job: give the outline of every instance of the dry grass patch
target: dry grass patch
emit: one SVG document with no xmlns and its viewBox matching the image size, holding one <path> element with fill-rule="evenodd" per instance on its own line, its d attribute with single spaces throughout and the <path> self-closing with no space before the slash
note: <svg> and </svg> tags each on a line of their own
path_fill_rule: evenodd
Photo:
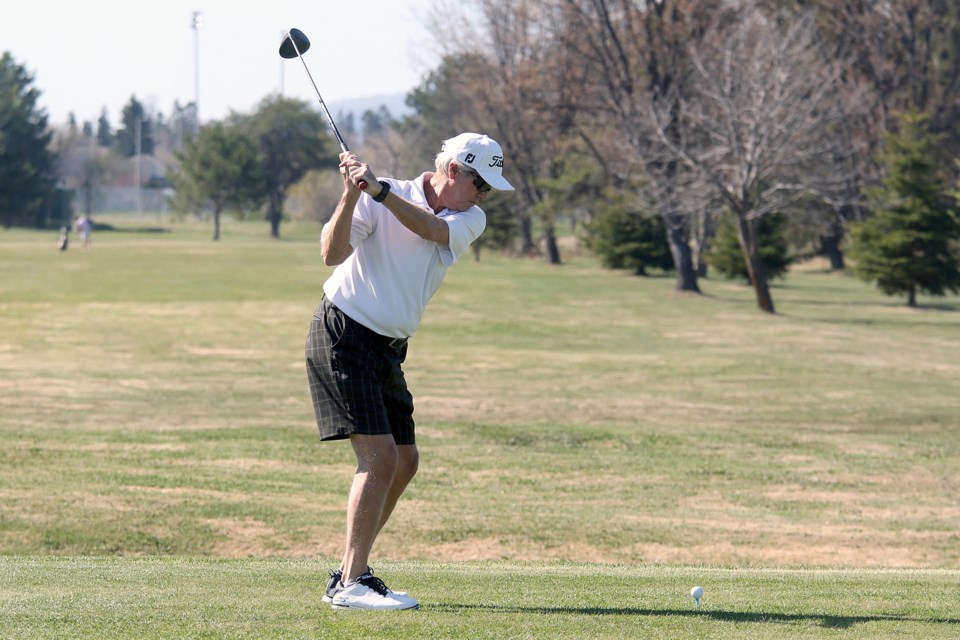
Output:
<svg viewBox="0 0 960 640">
<path fill-rule="evenodd" d="M 704 281 L 705 296 L 674 295 L 670 278 L 645 279 L 602 270 L 585 260 L 569 260 L 561 268 L 485 254 L 482 262 L 465 261 L 450 273 L 411 346 L 406 370 L 416 403 L 423 467 L 376 550 L 377 558 L 568 559 L 613 562 L 695 562 L 787 565 L 834 562 L 862 567 L 887 562 L 915 566 L 960 567 L 956 494 L 960 454 L 953 429 L 960 388 L 960 313 L 902 311 L 859 282 L 814 271 L 795 273 L 775 289 L 780 316 L 755 313 L 750 290 L 736 283 Z M 6 243 L 0 266 L 9 275 L 0 287 L 0 486 L 0 553 L 339 556 L 343 535 L 343 505 L 353 466 L 349 445 L 318 442 L 302 363 L 305 333 L 328 271 L 317 259 L 315 243 L 274 243 L 251 234 L 214 245 L 203 232 L 192 239 L 171 235 L 105 234 L 96 252 L 63 256 Z"/>
</svg>

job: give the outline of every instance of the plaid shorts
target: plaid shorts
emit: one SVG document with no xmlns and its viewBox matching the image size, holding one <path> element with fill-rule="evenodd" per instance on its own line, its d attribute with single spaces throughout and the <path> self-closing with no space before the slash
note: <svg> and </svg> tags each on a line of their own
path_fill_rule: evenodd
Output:
<svg viewBox="0 0 960 640">
<path fill-rule="evenodd" d="M 408 391 L 401 366 L 407 353 L 407 342 L 400 345 L 354 321 L 324 297 L 314 314 L 305 345 L 307 375 L 321 440 L 335 440 L 347 438 L 352 434 L 373 435 L 392 434 L 397 445 L 415 445 L 412 395 Z"/>
</svg>

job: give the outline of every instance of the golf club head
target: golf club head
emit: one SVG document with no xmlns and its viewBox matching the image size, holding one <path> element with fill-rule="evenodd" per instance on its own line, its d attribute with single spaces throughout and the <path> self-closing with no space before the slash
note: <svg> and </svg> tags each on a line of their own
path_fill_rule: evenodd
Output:
<svg viewBox="0 0 960 640">
<path fill-rule="evenodd" d="M 300 30 L 295 28 L 291 28 L 288 33 L 284 35 L 282 42 L 279 49 L 279 53 L 282 58 L 289 59 L 297 57 L 298 53 L 302 55 L 310 48 L 310 42 L 306 35 Z"/>
</svg>

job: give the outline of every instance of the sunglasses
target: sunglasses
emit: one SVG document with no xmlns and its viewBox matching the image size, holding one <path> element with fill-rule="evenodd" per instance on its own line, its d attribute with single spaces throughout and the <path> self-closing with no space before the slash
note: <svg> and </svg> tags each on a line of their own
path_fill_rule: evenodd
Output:
<svg viewBox="0 0 960 640">
<path fill-rule="evenodd" d="M 479 193 L 485 193 L 491 191 L 492 187 L 480 176 L 476 172 L 462 167 L 463 172 L 473 177 L 473 184 Z"/>
</svg>

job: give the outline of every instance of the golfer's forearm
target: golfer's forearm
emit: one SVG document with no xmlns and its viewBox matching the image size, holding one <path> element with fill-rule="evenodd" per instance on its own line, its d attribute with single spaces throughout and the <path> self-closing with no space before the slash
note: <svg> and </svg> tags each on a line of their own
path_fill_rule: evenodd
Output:
<svg viewBox="0 0 960 640">
<path fill-rule="evenodd" d="M 353 211 L 358 198 L 345 191 L 330 221 L 323 228 L 321 236 L 321 253 L 324 263 L 328 266 L 335 266 L 340 264 L 348 258 L 353 250 L 349 243 Z"/>
<path fill-rule="evenodd" d="M 390 192 L 383 203 L 405 227 L 426 240 L 435 242 L 446 246 L 449 242 L 449 228 L 446 222 L 431 212 L 421 208 Z"/>
</svg>

